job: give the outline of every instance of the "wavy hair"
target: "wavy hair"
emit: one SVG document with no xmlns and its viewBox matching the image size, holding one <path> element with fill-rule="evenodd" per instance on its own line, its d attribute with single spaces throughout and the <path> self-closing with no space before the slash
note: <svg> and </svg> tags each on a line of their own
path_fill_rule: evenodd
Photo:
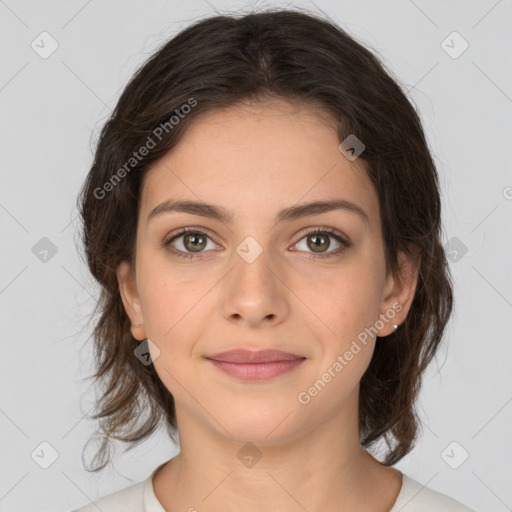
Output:
<svg viewBox="0 0 512 512">
<path fill-rule="evenodd" d="M 376 346 L 372 360 L 360 383 L 359 416 L 361 446 L 369 449 L 381 438 L 388 443 L 383 465 L 393 465 L 413 449 L 420 423 L 415 408 L 423 373 L 437 351 L 452 311 L 453 295 L 450 273 L 441 240 L 441 205 L 437 173 L 418 114 L 399 82 L 373 53 L 329 19 L 296 10 L 273 9 L 241 15 L 218 15 L 197 21 L 163 44 L 134 74 L 102 128 L 91 167 L 77 200 L 81 223 L 81 240 L 90 271 L 100 286 L 93 334 L 96 371 L 92 376 L 103 391 L 96 401 L 93 419 L 99 419 L 100 429 L 94 436 L 100 442 L 90 471 L 102 470 L 109 461 L 111 441 L 115 439 L 134 447 L 164 424 L 171 438 L 177 429 L 174 399 L 158 376 L 152 364 L 143 365 L 133 352 L 139 342 L 132 336 L 119 291 L 116 269 L 122 260 L 133 264 L 141 182 L 147 170 L 177 144 L 191 121 L 206 112 L 263 97 L 277 97 L 321 107 L 337 120 L 340 142 L 353 133 L 367 146 L 359 157 L 364 163 L 365 171 L 378 193 L 387 271 L 398 271 L 397 252 L 410 253 L 414 245 L 421 258 L 415 296 L 404 324 Z M 141 147 L 149 148 L 149 139 L 156 143 L 142 156 Z"/>
</svg>

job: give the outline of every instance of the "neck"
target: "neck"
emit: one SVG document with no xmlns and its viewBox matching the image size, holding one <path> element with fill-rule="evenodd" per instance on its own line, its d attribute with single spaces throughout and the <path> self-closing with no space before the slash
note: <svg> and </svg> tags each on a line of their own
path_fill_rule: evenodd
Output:
<svg viewBox="0 0 512 512">
<path fill-rule="evenodd" d="M 178 417 L 181 451 L 154 475 L 153 486 L 157 497 L 168 512 L 183 510 L 207 512 L 217 510 L 228 512 L 274 510 L 285 512 L 339 510 L 350 510 L 354 512 L 388 511 L 395 501 L 401 486 L 401 476 L 397 470 L 383 466 L 360 446 L 357 414 L 340 414 L 327 419 L 313 431 L 272 444 L 258 443 L 254 446 L 236 441 L 182 413 Z"/>
</svg>

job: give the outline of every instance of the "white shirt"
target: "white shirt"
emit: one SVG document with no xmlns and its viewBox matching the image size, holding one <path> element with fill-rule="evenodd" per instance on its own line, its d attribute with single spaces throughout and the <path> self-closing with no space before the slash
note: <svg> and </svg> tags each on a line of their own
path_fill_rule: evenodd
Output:
<svg viewBox="0 0 512 512">
<path fill-rule="evenodd" d="M 158 469 L 166 463 L 163 463 L 155 469 L 147 479 L 143 481 L 110 494 L 99 499 L 95 502 L 72 511 L 73 512 L 112 512 L 166 512 L 154 493 L 151 479 Z M 433 490 L 402 473 L 402 487 L 393 506 L 388 512 L 476 512 L 446 495 Z"/>
</svg>

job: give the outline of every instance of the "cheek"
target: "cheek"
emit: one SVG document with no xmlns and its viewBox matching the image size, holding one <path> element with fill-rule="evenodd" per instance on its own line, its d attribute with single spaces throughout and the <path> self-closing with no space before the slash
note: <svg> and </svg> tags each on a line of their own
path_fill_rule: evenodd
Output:
<svg viewBox="0 0 512 512">
<path fill-rule="evenodd" d="M 187 400 L 187 394 L 182 386 L 190 381 L 190 368 L 182 362 L 190 360 L 196 341 L 202 337 L 202 326 L 206 321 L 206 309 L 211 298 L 207 291 L 212 288 L 209 283 L 198 279 L 190 280 L 174 272 L 170 273 L 169 266 L 164 273 L 158 271 L 156 264 L 145 274 L 140 292 L 144 313 L 147 335 L 157 348 L 156 357 L 152 355 L 153 364 L 158 375 L 165 386 L 178 401 Z"/>
<path fill-rule="evenodd" d="M 201 320 L 212 295 L 211 290 L 214 283 L 212 274 L 185 271 L 178 265 L 169 263 L 167 255 L 149 255 L 145 258 L 141 256 L 140 261 L 139 280 L 139 290 L 148 336 L 165 345 L 172 345 L 173 340 L 179 339 L 181 344 L 185 343 Z"/>
<path fill-rule="evenodd" d="M 303 303 L 323 321 L 324 327 L 328 327 L 328 333 L 344 343 L 349 339 L 374 323 L 378 317 L 380 297 L 379 278 L 372 269 L 371 264 L 363 259 L 358 262 L 354 258 L 340 265 L 339 269 L 321 269 L 321 273 L 317 270 L 314 277 L 303 281 L 298 295 L 304 298 Z"/>
</svg>

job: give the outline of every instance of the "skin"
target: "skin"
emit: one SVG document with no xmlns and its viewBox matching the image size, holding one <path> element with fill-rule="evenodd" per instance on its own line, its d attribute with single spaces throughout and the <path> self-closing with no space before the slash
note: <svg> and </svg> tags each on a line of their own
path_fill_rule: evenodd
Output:
<svg viewBox="0 0 512 512">
<path fill-rule="evenodd" d="M 362 332 L 398 303 L 402 309 L 377 332 L 383 338 L 406 319 L 417 283 L 418 261 L 400 254 L 401 270 L 397 275 L 386 275 L 378 195 L 363 171 L 363 160 L 350 161 L 338 149 L 339 141 L 334 121 L 313 108 L 279 99 L 266 100 L 206 113 L 192 122 L 180 143 L 149 171 L 143 183 L 137 229 L 135 270 L 124 261 L 117 270 L 120 291 L 136 340 L 151 339 L 150 349 L 158 376 L 175 398 L 181 452 L 160 469 L 153 478 L 154 492 L 166 511 L 245 511 L 278 510 L 282 512 L 347 510 L 383 512 L 390 510 L 401 488 L 401 475 L 396 469 L 383 466 L 359 445 L 358 413 L 359 383 L 371 360 L 376 341 L 373 335 L 354 357 L 308 404 L 299 403 L 298 395 L 312 386 Z M 220 371 L 204 356 L 239 347 L 254 349 L 277 349 L 304 356 L 306 360 L 290 373 L 265 381 L 241 381 Z M 369 222 L 348 211 L 336 210 L 276 223 L 273 218 L 282 209 L 307 202 L 340 198 L 356 203 L 368 214 Z M 233 212 L 231 223 L 183 212 L 166 212 L 146 222 L 151 209 L 170 198 L 213 203 Z M 180 258 L 161 244 L 186 226 L 208 231 L 211 235 L 202 253 L 188 251 L 194 258 Z M 305 231 L 329 226 L 352 244 L 341 253 L 333 253 L 340 246 L 334 237 L 316 253 Z M 249 264 L 235 250 L 248 235 L 255 239 L 263 252 Z M 249 441 L 261 458 L 250 468 L 236 454 Z M 174 240 L 172 247 L 187 252 L 184 235 Z M 328 257 L 312 259 L 319 254 L 330 253 Z"/>
</svg>

